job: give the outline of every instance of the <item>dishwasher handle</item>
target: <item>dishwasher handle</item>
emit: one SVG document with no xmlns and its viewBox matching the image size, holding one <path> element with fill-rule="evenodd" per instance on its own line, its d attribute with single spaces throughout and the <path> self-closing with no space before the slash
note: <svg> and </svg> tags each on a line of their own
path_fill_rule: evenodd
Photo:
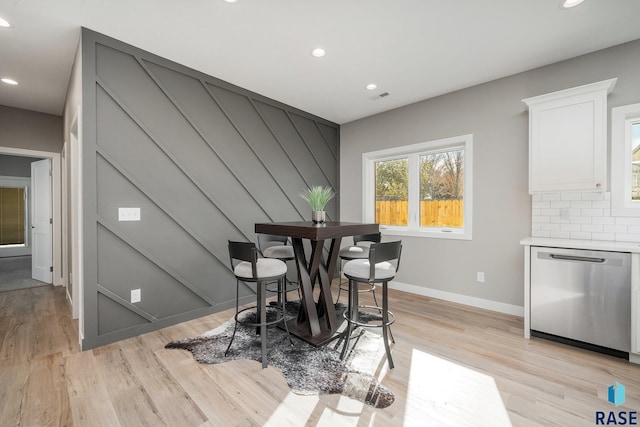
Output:
<svg viewBox="0 0 640 427">
<path fill-rule="evenodd" d="M 578 256 L 572 255 L 550 254 L 550 258 L 555 260 L 572 261 L 584 262 L 595 263 L 603 263 L 607 260 L 604 258 L 594 257 Z"/>
</svg>

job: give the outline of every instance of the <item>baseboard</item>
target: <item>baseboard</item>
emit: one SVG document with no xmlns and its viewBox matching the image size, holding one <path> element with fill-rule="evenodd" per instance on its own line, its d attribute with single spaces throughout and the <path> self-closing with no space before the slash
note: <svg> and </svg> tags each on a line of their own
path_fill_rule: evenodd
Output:
<svg viewBox="0 0 640 427">
<path fill-rule="evenodd" d="M 468 296 L 430 288 L 407 284 L 395 281 L 389 282 L 389 288 L 415 294 L 444 300 L 474 307 L 522 317 L 524 317 L 524 307 L 475 297 Z"/>
</svg>

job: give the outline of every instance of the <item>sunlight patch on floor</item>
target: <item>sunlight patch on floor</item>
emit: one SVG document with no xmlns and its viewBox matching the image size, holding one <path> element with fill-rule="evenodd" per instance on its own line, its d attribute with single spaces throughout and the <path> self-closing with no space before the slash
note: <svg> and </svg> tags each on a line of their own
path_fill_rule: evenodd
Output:
<svg viewBox="0 0 640 427">
<path fill-rule="evenodd" d="M 424 425 L 453 426 L 486 426 L 499 427 L 512 425 L 501 397 L 493 378 L 487 375 L 421 351 L 414 349 L 412 353 L 410 375 L 408 385 L 405 413 L 405 425 L 411 425 L 418 420 Z"/>
<path fill-rule="evenodd" d="M 339 401 L 335 408 L 325 408 L 319 420 L 318 425 L 321 426 L 329 426 L 337 424 L 341 426 L 353 426 L 364 425 L 359 423 L 361 414 L 365 405 L 360 402 L 345 396 L 340 396 Z"/>
<path fill-rule="evenodd" d="M 336 406 L 323 408 L 321 414 L 317 415 L 319 399 L 318 396 L 308 396 L 298 395 L 294 393 L 289 393 L 264 425 L 266 427 L 277 427 L 293 425 L 304 425 L 312 418 L 319 418 L 313 425 L 320 426 L 357 426 L 372 425 L 376 414 L 372 414 L 368 424 L 362 424 L 361 416 L 365 405 L 361 402 L 355 400 L 345 396 L 340 396 Z"/>
<path fill-rule="evenodd" d="M 317 405 L 319 400 L 317 396 L 301 396 L 290 392 L 283 400 L 264 425 L 266 427 L 278 427 L 286 425 L 304 425 L 304 421 L 308 420 L 311 415 L 314 411 Z"/>
</svg>

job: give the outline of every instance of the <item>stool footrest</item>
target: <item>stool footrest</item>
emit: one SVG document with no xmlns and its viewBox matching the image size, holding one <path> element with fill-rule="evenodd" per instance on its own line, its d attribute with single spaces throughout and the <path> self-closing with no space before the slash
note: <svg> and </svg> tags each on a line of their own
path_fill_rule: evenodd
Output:
<svg viewBox="0 0 640 427">
<path fill-rule="evenodd" d="M 288 292 L 299 289 L 299 285 L 297 282 L 286 280 L 285 291 L 286 292 Z M 273 286 L 269 287 L 274 283 L 278 284 L 276 283 L 278 282 L 273 282 L 268 284 L 266 288 L 267 292 L 276 293 L 280 291 L 276 288 L 275 290 Z"/>
<path fill-rule="evenodd" d="M 388 320 L 386 323 L 382 322 L 382 319 L 376 320 L 380 323 L 366 323 L 360 322 L 356 319 L 350 319 L 348 311 L 343 312 L 343 316 L 347 322 L 363 327 L 380 327 L 389 326 L 394 323 L 396 319 L 395 315 L 391 312 L 387 310 Z M 381 307 L 365 305 L 360 305 L 357 309 L 364 308 L 370 310 L 374 310 L 381 313 L 384 311 Z"/>
<path fill-rule="evenodd" d="M 375 290 L 375 284 L 371 284 L 363 282 L 358 282 L 359 284 L 363 284 L 368 286 L 369 287 L 363 289 L 362 287 L 358 286 L 358 292 L 361 293 L 370 292 Z M 345 291 L 349 291 L 349 286 L 348 281 L 343 281 L 339 282 L 339 287 L 340 289 Z"/>
<path fill-rule="evenodd" d="M 251 310 L 256 310 L 258 306 L 252 306 L 243 309 L 237 312 L 237 313 L 234 317 L 236 322 L 243 325 L 247 326 L 254 327 L 262 326 L 262 323 L 257 323 L 251 322 L 244 320 L 238 318 L 241 313 Z M 265 306 L 264 309 L 272 309 L 276 308 L 276 318 L 272 320 L 264 322 L 264 326 L 269 326 L 283 321 L 285 317 L 285 313 L 278 307 L 270 306 Z M 256 315 L 257 318 L 257 312 Z"/>
</svg>

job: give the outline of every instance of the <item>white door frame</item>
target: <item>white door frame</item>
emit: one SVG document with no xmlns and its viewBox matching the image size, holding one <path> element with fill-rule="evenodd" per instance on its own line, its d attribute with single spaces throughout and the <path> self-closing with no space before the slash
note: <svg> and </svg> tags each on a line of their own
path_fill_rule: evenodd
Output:
<svg viewBox="0 0 640 427">
<path fill-rule="evenodd" d="M 69 300 L 69 285 L 71 281 L 70 273 L 70 256 L 69 247 L 70 243 L 69 226 L 70 217 L 69 214 L 69 196 L 68 192 L 69 178 L 68 162 L 69 150 L 69 143 L 65 141 L 63 145 L 63 149 L 61 153 L 61 228 L 61 250 L 63 255 L 61 259 L 61 275 L 65 280 L 65 284 L 67 297 Z"/>
<path fill-rule="evenodd" d="M 0 147 L 0 154 L 12 155 L 25 157 L 48 158 L 52 160 L 52 170 L 53 186 L 52 184 L 53 229 L 53 284 L 57 286 L 66 286 L 67 282 L 66 278 L 63 274 L 62 266 L 63 258 L 61 241 L 62 233 L 61 226 L 62 222 L 61 207 L 61 162 L 60 153 L 9 147 Z"/>
<path fill-rule="evenodd" d="M 72 287 L 72 319 L 78 319 L 79 327 L 79 341 L 81 346 L 84 338 L 84 287 L 83 278 L 84 274 L 83 263 L 82 200 L 82 133 L 81 108 L 78 107 L 71 123 L 69 134 L 70 139 L 66 153 L 68 158 L 65 163 L 69 169 L 69 183 L 68 199 L 64 202 L 69 204 L 68 216 L 66 220 L 68 225 L 68 235 L 70 239 L 68 247 L 72 253 L 70 261 L 71 267 L 67 277 L 72 277 L 71 283 Z"/>
</svg>

